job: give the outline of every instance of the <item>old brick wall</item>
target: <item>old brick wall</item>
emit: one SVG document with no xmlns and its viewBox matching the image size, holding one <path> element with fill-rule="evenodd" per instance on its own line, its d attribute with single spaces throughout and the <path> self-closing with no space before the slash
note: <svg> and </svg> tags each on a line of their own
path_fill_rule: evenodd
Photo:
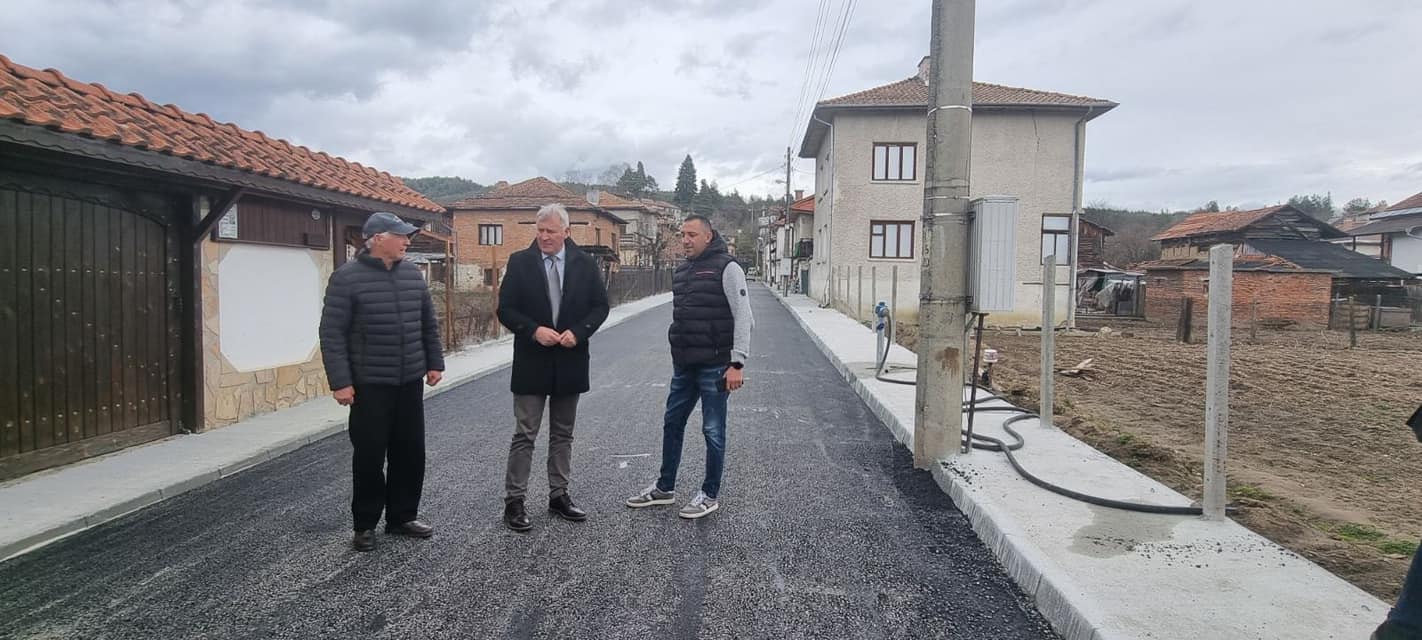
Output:
<svg viewBox="0 0 1422 640">
<path fill-rule="evenodd" d="M 1238 271 L 1234 274 L 1233 295 L 1233 324 L 1240 327 L 1247 326 L 1251 317 L 1250 304 L 1257 302 L 1257 316 L 1260 321 L 1288 321 L 1305 328 L 1327 328 L 1332 279 L 1327 273 L 1282 273 L 1247 271 Z M 1207 323 L 1208 301 L 1207 282 L 1208 270 L 1151 270 L 1147 272 L 1146 318 L 1168 324 L 1177 324 L 1185 298 L 1193 298 L 1193 324 L 1204 327 Z"/>
<path fill-rule="evenodd" d="M 506 211 L 455 211 L 453 216 L 457 262 L 456 289 L 468 290 L 484 286 L 484 273 L 486 269 L 495 269 L 502 275 L 510 253 L 528 248 L 537 237 L 533 210 L 510 210 Z M 620 226 L 605 216 L 585 211 L 569 211 L 571 227 L 570 238 L 581 246 L 603 245 L 615 249 L 623 234 Z M 502 245 L 480 245 L 479 225 L 502 225 Z"/>
</svg>

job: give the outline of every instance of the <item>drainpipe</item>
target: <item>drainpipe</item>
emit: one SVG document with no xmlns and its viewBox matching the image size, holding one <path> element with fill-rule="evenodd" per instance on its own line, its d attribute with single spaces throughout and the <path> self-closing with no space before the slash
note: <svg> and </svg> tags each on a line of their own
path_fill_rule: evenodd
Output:
<svg viewBox="0 0 1422 640">
<path fill-rule="evenodd" d="M 1067 314 L 1067 327 L 1074 329 L 1076 325 L 1076 307 L 1078 292 L 1079 231 L 1083 192 L 1084 152 L 1084 132 L 1086 123 L 1095 107 L 1087 107 L 1087 112 L 1077 122 L 1075 128 L 1075 138 L 1073 188 L 1070 246 L 1069 295 Z"/>
<path fill-rule="evenodd" d="M 829 190 L 826 198 L 830 203 L 830 210 L 827 216 L 826 242 L 823 248 L 816 247 L 815 251 L 824 251 L 826 287 L 823 292 L 824 306 L 831 305 L 832 275 L 832 263 L 833 227 L 835 171 L 834 160 L 830 161 L 828 171 Z M 834 128 L 833 124 L 820 119 L 812 112 L 811 120 L 826 125 L 829 129 L 828 143 L 831 157 L 834 152 Z"/>
</svg>

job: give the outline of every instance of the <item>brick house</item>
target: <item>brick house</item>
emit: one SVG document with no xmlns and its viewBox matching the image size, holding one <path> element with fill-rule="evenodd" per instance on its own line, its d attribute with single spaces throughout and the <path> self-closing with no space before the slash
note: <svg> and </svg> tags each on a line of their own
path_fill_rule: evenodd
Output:
<svg viewBox="0 0 1422 640">
<path fill-rule="evenodd" d="M 0 349 L 0 480 L 175 434 L 202 431 L 330 394 L 319 354 L 317 329 L 326 279 L 346 258 L 346 230 L 375 211 L 389 211 L 421 224 L 439 219 L 445 211 L 389 174 L 168 105 L 14 63 L 0 57 Z"/>
<path fill-rule="evenodd" d="M 617 217 L 627 221 L 622 230 L 618 247 L 620 267 L 650 268 L 672 263 L 661 260 L 666 243 L 672 242 L 673 230 L 673 217 L 662 208 L 654 206 L 646 199 L 625 197 L 605 191 L 599 190 L 588 193 L 588 202 L 608 211 Z"/>
<path fill-rule="evenodd" d="M 1162 259 L 1139 266 L 1147 274 L 1146 316 L 1153 320 L 1175 322 L 1186 298 L 1194 298 L 1196 324 L 1204 323 L 1209 248 L 1223 243 L 1235 247 L 1234 315 L 1237 322 L 1249 317 L 1251 304 L 1260 320 L 1318 328 L 1329 326 L 1335 301 L 1356 297 L 1363 300 L 1405 298 L 1404 284 L 1414 278 L 1409 273 L 1330 242 L 1347 235 L 1287 204 L 1248 211 L 1200 212 L 1153 237 L 1162 247 Z"/>
<path fill-rule="evenodd" d="M 502 180 L 484 194 L 456 202 L 449 206 L 455 238 L 455 288 L 465 290 L 494 286 L 501 280 L 509 254 L 531 246 L 536 238 L 535 212 L 543 205 L 562 203 L 568 211 L 571 228 L 569 237 L 598 261 L 605 278 L 618 268 L 619 260 L 618 248 L 626 220 L 590 202 L 586 196 L 577 194 L 544 177 L 536 177 L 511 185 Z"/>
</svg>

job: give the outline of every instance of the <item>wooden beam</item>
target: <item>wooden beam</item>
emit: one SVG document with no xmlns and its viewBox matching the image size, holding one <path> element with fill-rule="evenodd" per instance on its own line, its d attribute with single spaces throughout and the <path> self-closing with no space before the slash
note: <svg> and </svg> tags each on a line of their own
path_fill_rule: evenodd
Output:
<svg viewBox="0 0 1422 640">
<path fill-rule="evenodd" d="M 225 214 L 246 192 L 246 188 L 238 187 L 227 193 L 210 208 L 206 216 L 198 223 L 190 240 L 195 245 L 201 243 L 204 237 L 210 232 L 213 227 Z"/>
</svg>

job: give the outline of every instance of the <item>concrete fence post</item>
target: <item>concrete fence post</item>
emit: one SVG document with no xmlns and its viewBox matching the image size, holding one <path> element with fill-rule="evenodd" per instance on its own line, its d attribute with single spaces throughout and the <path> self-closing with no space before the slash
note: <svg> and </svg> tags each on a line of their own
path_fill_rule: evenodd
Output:
<svg viewBox="0 0 1422 640">
<path fill-rule="evenodd" d="M 1223 244 L 1212 247 L 1210 253 L 1206 403 L 1205 461 L 1204 477 L 1203 518 L 1210 520 L 1221 520 L 1225 519 L 1226 491 L 1226 465 L 1227 447 L 1232 307 L 1233 245 Z"/>
<path fill-rule="evenodd" d="M 1041 424 L 1045 426 L 1053 424 L 1054 390 L 1054 349 L 1056 266 L 1056 255 L 1050 255 L 1045 258 L 1043 264 L 1041 342 L 1040 391 L 1039 413 Z"/>
<path fill-rule="evenodd" d="M 856 320 L 863 321 L 863 294 L 864 290 L 863 283 L 863 268 L 860 264 L 857 268 L 857 296 L 855 312 L 855 316 Z"/>
</svg>

